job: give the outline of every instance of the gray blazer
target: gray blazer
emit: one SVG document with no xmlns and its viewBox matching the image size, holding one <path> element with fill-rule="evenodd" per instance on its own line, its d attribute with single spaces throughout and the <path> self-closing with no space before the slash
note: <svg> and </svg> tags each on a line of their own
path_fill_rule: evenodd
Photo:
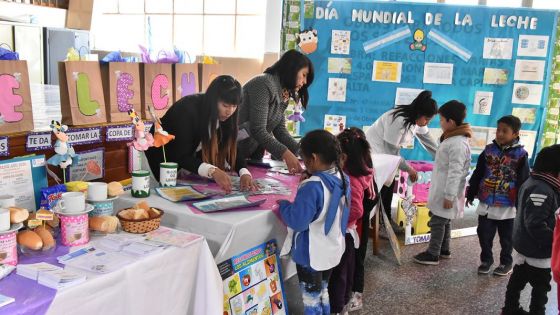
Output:
<svg viewBox="0 0 560 315">
<path fill-rule="evenodd" d="M 280 158 L 287 148 L 294 154 L 298 153 L 299 145 L 288 132 L 285 125 L 285 118 L 284 114 L 288 104 L 283 101 L 281 84 L 278 76 L 265 73 L 255 77 L 245 84 L 243 88 L 243 101 L 239 109 L 238 156 L 246 158 L 255 152 L 260 146 L 272 154 L 275 158 Z"/>
</svg>

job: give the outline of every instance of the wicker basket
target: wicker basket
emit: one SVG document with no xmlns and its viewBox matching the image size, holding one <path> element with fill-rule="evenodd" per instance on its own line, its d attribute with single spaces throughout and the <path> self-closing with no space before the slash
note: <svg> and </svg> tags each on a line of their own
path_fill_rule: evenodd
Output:
<svg viewBox="0 0 560 315">
<path fill-rule="evenodd" d="M 160 211 L 160 215 L 156 217 L 148 219 L 127 219 L 120 216 L 120 212 L 128 209 L 123 209 L 118 212 L 117 216 L 121 224 L 123 230 L 130 233 L 141 234 L 149 232 L 158 229 L 160 225 L 161 219 L 164 213 L 164 211 L 158 208 L 153 208 Z"/>
</svg>

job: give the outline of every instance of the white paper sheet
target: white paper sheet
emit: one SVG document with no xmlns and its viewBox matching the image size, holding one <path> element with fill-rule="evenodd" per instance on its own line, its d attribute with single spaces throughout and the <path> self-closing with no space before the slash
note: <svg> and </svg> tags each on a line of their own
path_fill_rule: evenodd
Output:
<svg viewBox="0 0 560 315">
<path fill-rule="evenodd" d="M 533 157 L 532 156 L 534 152 L 534 148 L 536 143 L 536 138 L 537 134 L 536 131 L 524 130 L 520 130 L 519 136 L 520 138 L 520 143 L 523 144 L 525 149 L 528 153 L 529 157 Z"/>
<path fill-rule="evenodd" d="M 346 102 L 346 97 L 347 79 L 345 78 L 329 78 L 328 85 L 328 93 L 327 100 L 330 101 Z"/>
<path fill-rule="evenodd" d="M 485 38 L 484 41 L 483 59 L 504 59 L 508 60 L 512 59 L 513 42 L 513 38 Z"/>
<path fill-rule="evenodd" d="M 533 81 L 542 82 L 544 78 L 545 66 L 545 60 L 527 60 L 517 59 L 516 62 L 514 76 L 514 80 L 525 81 Z"/>
<path fill-rule="evenodd" d="M 422 89 L 402 88 L 397 88 L 396 90 L 395 101 L 395 105 L 407 105 L 411 104 L 414 99 L 423 91 Z"/>
<path fill-rule="evenodd" d="M 519 35 L 517 54 L 519 56 L 542 57 L 546 57 L 548 50 L 549 36 L 525 35 Z"/>
<path fill-rule="evenodd" d="M 350 31 L 338 30 L 332 30 L 331 45 L 331 54 L 343 54 L 348 55 L 350 52 L 350 36 L 351 32 Z"/>
<path fill-rule="evenodd" d="M 2 194 L 7 194 L 15 196 L 17 206 L 32 210 L 38 209 L 36 208 L 34 196 L 34 187 L 31 167 L 31 163 L 28 159 L 27 161 L 21 161 L 3 164 L 0 165 L 0 190 Z"/>
<path fill-rule="evenodd" d="M 477 91 L 475 95 L 475 97 L 473 106 L 473 110 L 474 114 L 486 115 L 490 115 L 492 106 L 493 98 L 493 92 L 487 91 Z"/>
<path fill-rule="evenodd" d="M 453 74 L 453 64 L 447 63 L 425 63 L 424 70 L 424 74 L 423 81 L 424 83 L 441 84 L 452 84 Z"/>
<path fill-rule="evenodd" d="M 542 96 L 543 89 L 543 85 L 537 84 L 514 83 L 512 97 L 512 103 L 519 104 L 536 105 L 540 105 Z"/>
</svg>

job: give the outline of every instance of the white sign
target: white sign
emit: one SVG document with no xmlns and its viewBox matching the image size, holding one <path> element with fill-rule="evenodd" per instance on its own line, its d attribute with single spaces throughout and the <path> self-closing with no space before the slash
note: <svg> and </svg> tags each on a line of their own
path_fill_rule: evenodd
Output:
<svg viewBox="0 0 560 315">
<path fill-rule="evenodd" d="M 8 156 L 9 154 L 9 148 L 8 137 L 0 137 L 0 156 Z"/>
<path fill-rule="evenodd" d="M 514 80 L 525 81 L 533 81 L 542 82 L 544 78 L 545 64 L 545 60 L 527 60 L 517 59 L 515 65 Z"/>
<path fill-rule="evenodd" d="M 453 72 L 453 64 L 449 63 L 425 63 L 424 70 L 424 74 L 423 81 L 424 83 L 441 84 L 452 84 Z"/>
<path fill-rule="evenodd" d="M 347 79 L 345 78 L 329 78 L 328 85 L 328 93 L 327 100 L 330 101 L 346 102 L 346 97 Z"/>
<path fill-rule="evenodd" d="M 549 36 L 524 35 L 519 35 L 517 55 L 519 56 L 540 57 L 547 57 L 548 48 Z"/>
<path fill-rule="evenodd" d="M 423 91 L 422 89 L 402 88 L 398 88 L 396 89 L 395 102 L 395 106 L 400 105 L 407 105 L 411 104 L 414 99 Z"/>
<path fill-rule="evenodd" d="M 101 127 L 96 127 L 92 128 L 76 129 L 71 129 L 65 133 L 68 135 L 68 142 L 73 145 L 89 144 L 102 142 L 101 135 Z"/>
<path fill-rule="evenodd" d="M 483 91 L 477 91 L 475 97 L 473 106 L 474 110 L 474 114 L 489 115 L 490 115 L 492 106 L 493 96 L 493 92 Z"/>
<path fill-rule="evenodd" d="M 483 59 L 504 59 L 508 60 L 512 59 L 513 42 L 513 38 L 485 38 L 484 40 Z"/>
<path fill-rule="evenodd" d="M 45 132 L 43 133 L 30 133 L 27 135 L 26 148 L 27 151 L 33 151 L 44 150 L 52 148 L 51 132 Z"/>
<path fill-rule="evenodd" d="M 540 105 L 542 96 L 543 89 L 543 85 L 537 84 L 514 83 L 512 97 L 512 103 L 519 104 L 536 105 Z"/>
<path fill-rule="evenodd" d="M 536 143 L 536 139 L 537 135 L 536 131 L 526 130 L 520 130 L 519 134 L 520 142 L 520 143 L 524 145 L 524 147 L 527 152 L 529 157 L 532 157 Z"/>
<path fill-rule="evenodd" d="M 348 55 L 350 52 L 350 36 L 351 32 L 343 30 L 332 30 L 331 45 L 331 54 L 343 54 Z"/>
<path fill-rule="evenodd" d="M 133 131 L 133 126 L 131 125 L 118 125 L 114 126 L 108 126 L 106 130 L 106 141 L 119 141 L 132 140 L 134 136 Z"/>
</svg>

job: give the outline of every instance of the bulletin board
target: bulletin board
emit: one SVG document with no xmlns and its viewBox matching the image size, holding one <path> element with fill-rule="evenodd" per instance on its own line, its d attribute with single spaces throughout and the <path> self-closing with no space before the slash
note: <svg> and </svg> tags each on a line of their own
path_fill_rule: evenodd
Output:
<svg viewBox="0 0 560 315">
<path fill-rule="evenodd" d="M 307 53 L 314 65 L 315 79 L 310 88 L 310 100 L 304 115 L 307 121 L 301 125 L 301 134 L 321 127 L 336 133 L 345 126 L 365 127 L 370 125 L 385 112 L 397 104 L 407 104 L 423 89 L 431 90 L 439 106 L 452 99 L 462 101 L 467 107 L 467 121 L 473 126 L 475 137 L 471 144 L 474 157 L 494 138 L 497 118 L 513 113 L 523 119 L 521 139 L 530 153 L 536 150 L 536 144 L 542 131 L 549 86 L 552 54 L 558 13 L 554 11 L 519 8 L 499 8 L 480 6 L 459 6 L 439 4 L 351 1 L 304 1 L 284 0 L 283 12 L 282 50 L 296 48 Z M 409 149 L 402 149 L 402 155 L 409 159 L 427 160 L 432 158 L 414 141 Z M 440 120 L 434 119 L 429 126 L 437 135 Z"/>
</svg>

